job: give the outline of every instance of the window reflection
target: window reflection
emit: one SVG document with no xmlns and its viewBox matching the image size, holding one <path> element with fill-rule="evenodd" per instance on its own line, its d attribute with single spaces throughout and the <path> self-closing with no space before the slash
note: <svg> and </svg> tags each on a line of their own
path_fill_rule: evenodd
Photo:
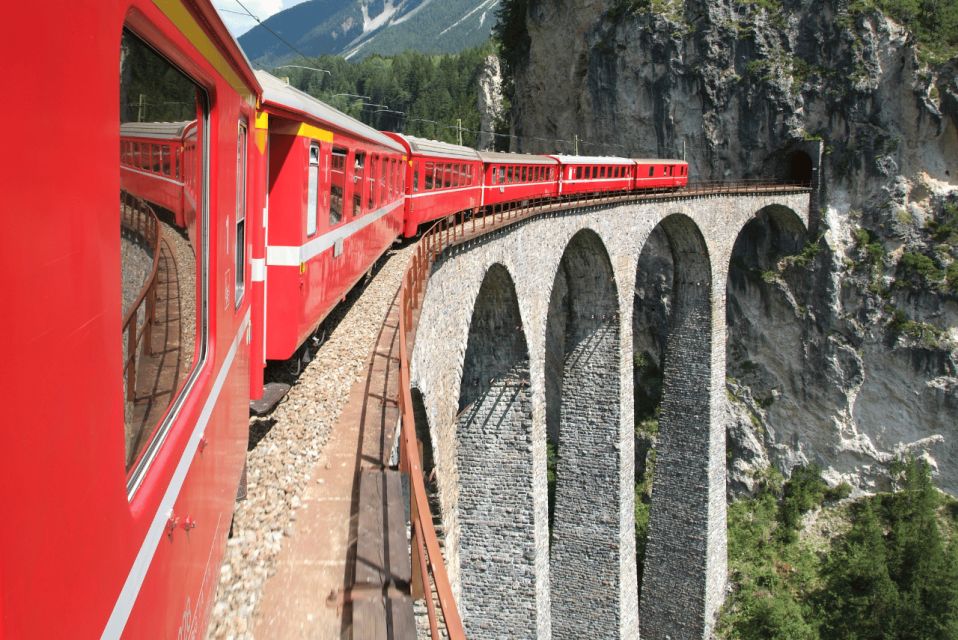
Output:
<svg viewBox="0 0 958 640">
<path fill-rule="evenodd" d="M 203 226 L 202 203 L 205 97 L 197 85 L 131 32 L 123 31 L 120 54 L 120 208 L 121 212 L 120 241 L 122 294 L 123 394 L 125 405 L 125 465 L 128 471 L 146 454 L 199 359 L 202 349 L 202 248 Z"/>
</svg>

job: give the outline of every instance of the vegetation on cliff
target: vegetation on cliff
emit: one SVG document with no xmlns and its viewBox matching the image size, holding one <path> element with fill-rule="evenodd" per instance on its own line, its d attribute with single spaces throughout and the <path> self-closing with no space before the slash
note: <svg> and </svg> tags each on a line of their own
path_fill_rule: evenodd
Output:
<svg viewBox="0 0 958 640">
<path fill-rule="evenodd" d="M 899 491 L 843 502 L 843 490 L 829 490 L 820 477 L 820 470 L 813 466 L 796 469 L 786 483 L 773 471 L 756 497 L 731 504 L 729 512 L 729 568 L 734 591 L 727 601 L 719 625 L 719 637 L 747 640 L 888 639 L 953 639 L 958 637 L 958 503 L 942 495 L 933 485 L 927 464 L 911 459 L 898 467 Z M 805 514 L 822 506 L 811 518 Z"/>
</svg>

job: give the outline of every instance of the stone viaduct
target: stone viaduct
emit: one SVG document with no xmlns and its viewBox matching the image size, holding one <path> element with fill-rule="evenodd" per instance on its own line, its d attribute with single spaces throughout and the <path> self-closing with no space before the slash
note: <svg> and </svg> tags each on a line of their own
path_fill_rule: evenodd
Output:
<svg viewBox="0 0 958 640">
<path fill-rule="evenodd" d="M 411 366 L 417 409 L 431 438 L 449 571 L 469 638 L 639 638 L 650 639 L 708 638 L 726 589 L 726 461 L 725 402 L 726 285 L 733 248 L 744 226 L 756 217 L 803 232 L 808 228 L 810 197 L 807 192 L 715 196 L 579 208 L 528 219 L 446 251 L 434 267 L 423 303 Z M 670 323 L 666 349 L 661 413 L 641 602 L 638 598 L 634 522 L 633 318 L 636 280 L 643 247 L 655 229 L 665 231 L 672 257 Z M 550 517 L 547 475 L 547 437 L 558 441 L 554 509 Z"/>
</svg>

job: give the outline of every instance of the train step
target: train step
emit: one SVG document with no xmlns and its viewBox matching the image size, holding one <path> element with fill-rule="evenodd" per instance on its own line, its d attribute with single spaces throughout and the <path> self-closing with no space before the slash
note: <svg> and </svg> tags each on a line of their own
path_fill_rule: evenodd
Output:
<svg viewBox="0 0 958 640">
<path fill-rule="evenodd" d="M 262 397 L 258 400 L 250 401 L 250 412 L 255 415 L 262 416 L 271 412 L 280 401 L 289 391 L 291 387 L 289 384 L 277 382 L 268 382 L 264 387 Z"/>
</svg>

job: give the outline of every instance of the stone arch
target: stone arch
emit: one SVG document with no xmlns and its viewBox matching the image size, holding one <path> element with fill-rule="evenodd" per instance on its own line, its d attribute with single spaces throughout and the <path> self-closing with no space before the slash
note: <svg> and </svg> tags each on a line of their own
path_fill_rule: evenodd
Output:
<svg viewBox="0 0 958 640">
<path fill-rule="evenodd" d="M 658 224 L 668 241 L 672 270 L 668 332 L 664 356 L 662 394 L 649 525 L 640 606 L 642 638 L 703 638 L 709 635 L 723 596 L 725 576 L 725 473 L 722 375 L 713 366 L 721 351 L 716 354 L 711 262 L 707 244 L 696 222 L 682 214 L 669 215 Z"/>
<path fill-rule="evenodd" d="M 460 604 L 466 631 L 471 638 L 536 636 L 536 602 L 531 397 L 529 385 L 529 354 L 513 280 L 504 266 L 495 263 L 486 273 L 474 305 L 464 361 L 457 416 L 457 463 L 460 487 L 458 500 L 461 597 Z"/>
<path fill-rule="evenodd" d="M 766 453 L 767 444 L 752 422 L 770 419 L 783 409 L 773 403 L 789 401 L 787 387 L 794 372 L 782 368 L 786 362 L 804 362 L 804 325 L 795 317 L 810 291 L 805 269 L 814 257 L 815 249 L 808 249 L 809 234 L 803 221 L 797 213 L 784 206 L 774 205 L 759 210 L 739 231 L 731 251 L 726 280 L 726 373 L 731 397 L 728 446 L 730 463 L 728 491 L 733 494 L 751 491 L 754 487 L 753 471 L 766 467 L 770 463 Z M 795 404 L 785 411 L 792 415 Z M 797 256 L 787 260 L 782 259 L 786 256 Z"/>
<path fill-rule="evenodd" d="M 553 638 L 619 637 L 623 603 L 620 597 L 622 536 L 633 534 L 622 530 L 619 445 L 620 432 L 620 328 L 618 295 L 609 254 L 599 236 L 591 230 L 582 230 L 571 238 L 561 258 L 552 286 L 546 330 L 546 362 L 545 383 L 547 432 L 557 450 L 550 550 L 550 577 L 552 633 Z"/>
</svg>

